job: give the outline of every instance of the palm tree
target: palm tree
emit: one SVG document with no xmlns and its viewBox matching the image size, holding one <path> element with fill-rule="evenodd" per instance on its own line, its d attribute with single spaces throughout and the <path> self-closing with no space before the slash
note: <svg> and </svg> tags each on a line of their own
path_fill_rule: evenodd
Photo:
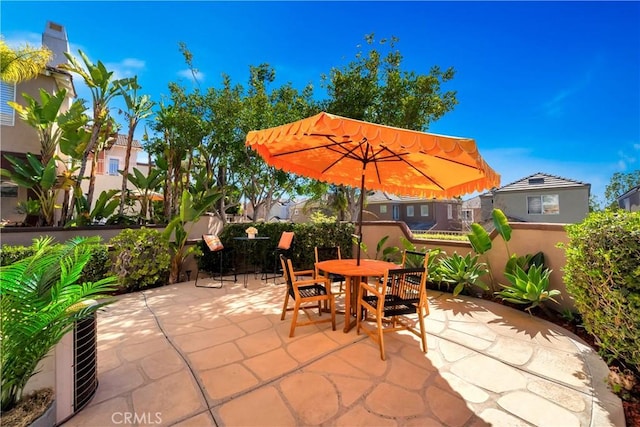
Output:
<svg viewBox="0 0 640 427">
<path fill-rule="evenodd" d="M 137 76 L 128 82 L 128 86 L 120 88 L 127 107 L 127 111 L 121 111 L 128 120 L 129 127 L 127 138 L 127 144 L 120 199 L 119 214 L 123 215 L 126 198 L 127 182 L 127 178 L 129 169 L 133 138 L 136 127 L 141 120 L 150 116 L 153 112 L 152 110 L 154 103 L 148 95 L 144 95 L 138 96 L 137 91 L 142 88 L 137 84 Z"/>
<path fill-rule="evenodd" d="M 111 120 L 110 116 L 109 105 L 110 101 L 115 97 L 121 94 L 120 85 L 126 84 L 127 79 L 112 81 L 113 71 L 108 71 L 103 63 L 99 61 L 94 65 L 83 52 L 79 50 L 79 54 L 85 64 L 81 64 L 73 55 L 65 52 L 65 56 L 69 59 L 69 63 L 60 65 L 61 69 L 80 75 L 84 80 L 91 91 L 92 96 L 93 118 L 91 137 L 82 154 L 81 162 L 76 185 L 76 191 L 78 195 L 82 193 L 80 186 L 86 169 L 87 160 L 92 151 L 96 157 L 99 153 L 95 151 L 96 145 L 101 135 L 103 126 L 107 124 Z M 91 206 L 93 197 L 93 187 L 90 182 L 87 198 L 88 205 Z"/>
<path fill-rule="evenodd" d="M 46 66 L 52 55 L 51 51 L 45 47 L 37 48 L 27 45 L 14 50 L 7 45 L 4 40 L 0 39 L 0 80 L 7 83 L 18 83 L 36 78 L 39 74 Z"/>
<path fill-rule="evenodd" d="M 24 92 L 23 97 L 26 101 L 26 106 L 10 101 L 8 103 L 18 114 L 21 119 L 37 131 L 41 146 L 41 159 L 42 165 L 47 165 L 54 156 L 62 134 L 62 130 L 57 124 L 58 118 L 60 114 L 60 107 L 66 98 L 67 90 L 63 89 L 57 92 L 52 95 L 43 89 L 40 89 L 40 103 L 35 99 Z"/>
</svg>

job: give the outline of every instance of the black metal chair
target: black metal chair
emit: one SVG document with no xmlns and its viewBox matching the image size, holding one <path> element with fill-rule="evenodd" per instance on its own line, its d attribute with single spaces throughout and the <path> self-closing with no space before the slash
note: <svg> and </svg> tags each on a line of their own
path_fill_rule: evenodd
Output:
<svg viewBox="0 0 640 427">
<path fill-rule="evenodd" d="M 363 282 L 359 285 L 357 304 L 357 334 L 363 331 L 379 345 L 381 359 L 385 361 L 384 338 L 384 333 L 405 329 L 421 338 L 423 352 L 427 352 L 426 334 L 424 318 L 429 312 L 426 288 L 428 255 L 421 268 L 405 268 L 390 270 L 386 273 L 379 287 L 372 286 Z M 417 313 L 419 329 L 416 328 L 413 320 L 405 316 Z M 366 321 L 372 317 L 375 319 L 375 326 L 366 325 Z"/>
<path fill-rule="evenodd" d="M 293 244 L 293 241 L 295 234 L 293 231 L 284 231 L 281 235 L 278 244 L 273 253 L 274 255 L 274 262 L 272 271 L 270 273 L 273 275 L 269 275 L 269 274 L 265 268 L 265 272 L 263 275 L 263 280 L 274 280 L 278 277 L 283 275 L 283 271 L 281 268 L 280 255 L 285 255 L 286 257 L 290 257 Z"/>
<path fill-rule="evenodd" d="M 317 247 L 317 245 L 314 249 L 316 263 L 328 260 L 341 259 L 341 254 L 339 246 L 327 247 Z M 315 271 L 315 276 L 322 275 L 328 278 L 332 284 L 339 282 L 340 286 L 339 293 L 344 293 L 343 289 L 345 280 L 344 276 L 338 274 L 322 272 L 321 273 L 316 266 Z"/>
<path fill-rule="evenodd" d="M 237 273 L 233 261 L 233 248 L 229 248 L 225 247 L 216 235 L 203 235 L 201 243 L 202 254 L 197 261 L 197 267 L 195 285 L 196 287 L 215 288 L 222 288 L 225 281 L 230 281 L 237 282 Z M 214 279 L 219 278 L 219 285 L 198 285 L 198 280 L 201 272 L 206 272 Z M 234 279 L 226 278 L 224 273 L 231 269 Z"/>
<path fill-rule="evenodd" d="M 280 254 L 280 259 L 283 269 L 283 273 L 287 286 L 281 318 L 281 321 L 285 319 L 287 311 L 293 311 L 293 316 L 289 336 L 293 338 L 296 327 L 319 323 L 331 322 L 332 326 L 332 330 L 336 331 L 335 318 L 335 301 L 334 296 L 331 292 L 331 288 L 329 280 L 323 277 L 315 277 L 308 279 L 299 279 L 299 277 L 313 275 L 314 270 L 294 271 L 291 260 Z M 331 318 L 327 319 L 313 319 L 307 314 L 309 320 L 300 322 L 298 320 L 299 311 L 314 308 L 318 308 L 318 316 L 322 316 L 322 302 L 328 303 L 330 308 Z M 294 302 L 294 307 L 291 308 L 287 306 L 291 297 Z"/>
</svg>

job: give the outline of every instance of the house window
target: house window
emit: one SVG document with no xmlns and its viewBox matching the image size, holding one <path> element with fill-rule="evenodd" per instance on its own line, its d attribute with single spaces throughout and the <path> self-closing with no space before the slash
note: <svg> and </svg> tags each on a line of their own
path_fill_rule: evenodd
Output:
<svg viewBox="0 0 640 427">
<path fill-rule="evenodd" d="M 473 210 L 469 209 L 465 209 L 461 211 L 461 219 L 466 222 L 473 222 Z"/>
<path fill-rule="evenodd" d="M 529 185 L 537 185 L 544 184 L 544 177 L 539 177 L 541 178 L 530 178 L 528 181 Z"/>
<path fill-rule="evenodd" d="M 453 205 L 449 204 L 447 206 L 447 217 L 449 220 L 453 219 Z"/>
<path fill-rule="evenodd" d="M 527 198 L 527 204 L 528 214 L 559 214 L 559 198 L 557 194 L 553 195 L 529 196 Z"/>
<path fill-rule="evenodd" d="M 414 206 L 407 206 L 406 213 L 407 213 L 407 217 L 413 217 L 414 215 Z"/>
<path fill-rule="evenodd" d="M 0 181 L 0 196 L 3 197 L 8 197 L 17 198 L 18 196 L 18 185 L 13 183 L 14 182 L 6 181 Z"/>
<path fill-rule="evenodd" d="M 119 165 L 119 159 L 117 158 L 110 158 L 109 161 L 108 165 L 109 165 L 108 171 L 108 175 L 118 175 Z"/>
<path fill-rule="evenodd" d="M 299 209 L 295 208 L 297 209 L 294 209 L 294 215 L 299 215 Z"/>
<path fill-rule="evenodd" d="M 429 215 L 429 206 L 427 205 L 421 205 L 420 208 L 420 213 L 422 217 L 430 216 Z"/>
<path fill-rule="evenodd" d="M 380 205 L 380 213 L 382 214 L 386 214 L 387 212 L 387 206 L 385 205 Z"/>
<path fill-rule="evenodd" d="M 393 205 L 393 220 L 399 220 L 400 218 L 400 207 L 397 205 Z"/>
<path fill-rule="evenodd" d="M 15 91 L 16 87 L 15 84 L 11 83 L 0 82 L 0 125 L 14 126 L 15 114 L 15 110 L 6 103 L 10 101 L 15 102 Z"/>
</svg>

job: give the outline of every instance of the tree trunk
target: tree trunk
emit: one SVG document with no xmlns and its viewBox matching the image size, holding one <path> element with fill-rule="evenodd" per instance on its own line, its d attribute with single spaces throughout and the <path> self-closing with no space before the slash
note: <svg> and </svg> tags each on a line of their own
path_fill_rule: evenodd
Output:
<svg viewBox="0 0 640 427">
<path fill-rule="evenodd" d="M 91 137 L 83 153 L 83 156 L 81 160 L 81 164 L 80 168 L 78 172 L 78 179 L 76 185 L 76 189 L 75 193 L 82 195 L 81 183 L 86 170 L 86 166 L 89 154 L 93 151 L 93 149 L 96 144 L 102 123 L 94 123 Z M 75 196 L 71 200 L 71 204 L 69 210 L 69 216 L 73 215 L 73 213 L 75 202 Z M 91 200 L 88 200 L 90 207 Z"/>
<path fill-rule="evenodd" d="M 123 172 L 123 176 L 121 188 L 120 202 L 119 209 L 119 215 L 123 215 L 124 211 L 124 207 L 126 198 L 127 182 L 131 154 L 132 148 L 132 143 L 134 135 L 135 127 L 136 127 L 135 123 L 130 123 L 127 139 L 127 145 L 125 158 L 125 162 Z"/>
<path fill-rule="evenodd" d="M 99 152 L 95 152 L 92 160 L 91 167 L 89 185 L 87 196 L 87 205 L 90 213 L 92 208 L 92 202 L 95 184 L 97 164 L 98 162 L 98 158 Z"/>
</svg>

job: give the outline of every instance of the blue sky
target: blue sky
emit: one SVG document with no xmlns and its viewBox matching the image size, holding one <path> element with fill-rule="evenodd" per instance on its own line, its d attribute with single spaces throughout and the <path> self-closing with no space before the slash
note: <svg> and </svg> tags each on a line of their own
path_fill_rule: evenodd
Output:
<svg viewBox="0 0 640 427">
<path fill-rule="evenodd" d="M 432 132 L 474 138 L 484 159 L 502 175 L 502 186 L 539 171 L 592 184 L 592 192 L 602 201 L 605 186 L 615 172 L 630 172 L 640 168 L 640 2 L 312 2 L 145 2 L 93 1 L 34 2 L 5 0 L 0 7 L 0 31 L 8 43 L 27 42 L 38 45 L 48 19 L 65 26 L 74 55 L 80 48 L 94 61 L 101 60 L 121 77 L 137 75 L 144 92 L 157 101 L 167 94 L 170 80 L 191 83 L 177 42 L 185 42 L 193 54 L 202 87 L 219 86 L 222 73 L 229 74 L 235 83 L 247 84 L 249 66 L 267 62 L 276 69 L 276 85 L 292 82 L 298 88 L 312 82 L 320 95 L 320 75 L 353 60 L 365 34 L 375 33 L 377 38 L 397 36 L 405 70 L 427 73 L 432 65 L 456 68 L 456 77 L 442 88 L 457 91 L 459 106 L 429 127 Z M 79 87 L 79 96 L 89 98 L 88 90 Z"/>
</svg>

